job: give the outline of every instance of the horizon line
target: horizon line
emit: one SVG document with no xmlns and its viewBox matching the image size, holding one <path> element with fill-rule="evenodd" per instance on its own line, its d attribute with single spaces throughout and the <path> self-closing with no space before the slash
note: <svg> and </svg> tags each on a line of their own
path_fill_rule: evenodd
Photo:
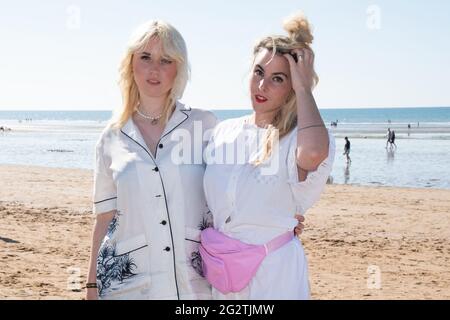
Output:
<svg viewBox="0 0 450 320">
<path fill-rule="evenodd" d="M 401 106 L 379 107 L 381 106 L 373 107 L 325 107 L 317 108 L 320 110 L 341 110 L 364 109 L 417 109 L 422 108 L 420 109 L 429 108 L 450 108 L 450 105 L 446 106 Z M 23 112 L 52 112 L 50 111 L 59 112 L 97 112 L 112 111 L 115 109 L 66 109 L 68 110 L 62 109 L 14 109 L 4 110 L 0 109 L 0 112 L 14 112 L 18 111 Z M 235 107 L 237 108 L 214 108 L 216 109 L 198 108 L 201 109 L 211 111 L 249 111 L 253 109 L 251 108 Z"/>
</svg>

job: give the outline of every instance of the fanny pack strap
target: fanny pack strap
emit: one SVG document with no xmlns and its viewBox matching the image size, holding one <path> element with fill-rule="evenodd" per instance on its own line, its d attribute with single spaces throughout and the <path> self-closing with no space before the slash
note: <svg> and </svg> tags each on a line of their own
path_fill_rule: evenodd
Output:
<svg viewBox="0 0 450 320">
<path fill-rule="evenodd" d="M 293 231 L 289 231 L 275 238 L 269 242 L 264 245 L 264 246 L 266 250 L 266 254 L 268 254 L 278 249 L 287 243 L 291 241 L 294 237 L 294 233 Z"/>
</svg>

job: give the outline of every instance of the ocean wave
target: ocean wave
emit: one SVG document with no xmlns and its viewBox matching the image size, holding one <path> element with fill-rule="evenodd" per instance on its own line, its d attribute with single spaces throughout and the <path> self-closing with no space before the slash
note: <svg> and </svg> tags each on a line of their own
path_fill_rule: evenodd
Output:
<svg viewBox="0 0 450 320">
<path fill-rule="evenodd" d="M 50 152 L 65 153 L 70 153 L 74 152 L 74 150 L 70 150 L 58 149 L 49 149 L 46 151 Z"/>
</svg>

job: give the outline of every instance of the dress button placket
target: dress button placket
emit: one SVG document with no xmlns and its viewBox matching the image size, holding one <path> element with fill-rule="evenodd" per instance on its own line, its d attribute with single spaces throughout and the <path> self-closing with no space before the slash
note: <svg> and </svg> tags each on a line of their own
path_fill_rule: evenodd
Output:
<svg viewBox="0 0 450 320">
<path fill-rule="evenodd" d="M 236 199 L 237 185 L 238 177 L 240 173 L 240 168 L 236 164 L 232 170 L 232 171 L 229 183 L 228 182 L 227 192 L 227 196 L 229 200 L 230 206 L 230 215 L 231 216 L 227 217 L 227 222 L 228 221 L 232 220 L 231 215 L 233 215 L 235 212 Z M 225 226 L 226 227 L 228 223 L 226 223 Z"/>
<path fill-rule="evenodd" d="M 239 171 L 239 170 L 237 166 L 234 169 L 234 170 L 231 183 L 231 190 L 232 200 L 231 204 L 234 212 L 236 201 L 237 182 Z"/>
</svg>

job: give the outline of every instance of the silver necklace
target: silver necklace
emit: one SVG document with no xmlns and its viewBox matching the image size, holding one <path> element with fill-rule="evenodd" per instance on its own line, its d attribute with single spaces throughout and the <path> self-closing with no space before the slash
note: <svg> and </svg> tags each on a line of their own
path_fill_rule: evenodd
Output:
<svg viewBox="0 0 450 320">
<path fill-rule="evenodd" d="M 147 120 L 151 121 L 152 126 L 153 125 L 156 125 L 163 114 L 162 113 L 159 115 L 155 117 L 152 117 L 144 114 L 139 110 L 139 106 L 138 108 L 136 108 L 137 113 L 142 117 Z"/>
</svg>

